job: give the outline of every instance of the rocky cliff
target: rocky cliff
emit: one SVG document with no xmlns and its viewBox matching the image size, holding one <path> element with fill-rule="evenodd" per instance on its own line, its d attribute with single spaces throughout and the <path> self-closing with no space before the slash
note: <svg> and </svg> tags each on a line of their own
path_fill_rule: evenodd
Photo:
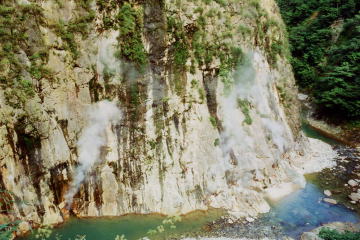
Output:
<svg viewBox="0 0 360 240">
<path fill-rule="evenodd" d="M 265 196 L 280 194 L 277 189 L 291 188 L 295 184 L 302 184 L 303 162 L 320 156 L 309 150 L 310 143 L 299 132 L 299 110 L 291 67 L 286 60 L 288 54 L 286 36 L 277 6 L 273 0 L 184 0 L 112 1 L 70 0 L 22 0 L 14 1 L 1 1 L 0 60 L 0 187 L 10 193 L 12 200 L 2 205 L 3 215 L 11 219 L 19 218 L 34 223 L 58 223 L 63 221 L 66 211 L 66 197 L 73 187 L 77 170 L 85 164 L 79 160 L 79 151 L 91 158 L 98 155 L 84 172 L 84 177 L 71 198 L 69 210 L 79 216 L 111 216 L 134 212 L 140 213 L 157 212 L 168 214 L 177 214 L 210 207 L 225 208 L 238 217 L 258 214 L 270 210 Z M 111 113 L 121 111 L 121 121 L 108 121 L 93 135 L 84 135 L 94 118 L 101 121 L 102 110 L 95 113 L 96 108 L 104 110 L 104 104 L 116 104 L 117 109 L 109 108 Z M 90 141 L 100 136 L 102 140 L 93 146 L 79 143 L 81 138 Z M 99 154 L 94 148 L 99 145 Z"/>
</svg>

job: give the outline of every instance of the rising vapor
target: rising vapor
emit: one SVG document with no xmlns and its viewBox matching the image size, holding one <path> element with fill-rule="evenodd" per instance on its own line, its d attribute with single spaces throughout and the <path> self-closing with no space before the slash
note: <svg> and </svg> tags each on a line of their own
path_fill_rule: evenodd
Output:
<svg viewBox="0 0 360 240">
<path fill-rule="evenodd" d="M 120 121 L 121 117 L 121 112 L 114 103 L 106 100 L 96 103 L 89 107 L 88 112 L 88 123 L 81 135 L 77 143 L 78 155 L 78 159 L 79 165 L 76 169 L 74 175 L 70 188 L 68 192 L 65 196 L 65 201 L 68 207 L 70 207 L 72 203 L 74 195 L 76 194 L 79 188 L 81 183 L 85 180 L 87 174 L 95 163 L 100 160 L 101 147 L 106 144 L 106 128 L 111 124 L 115 124 Z"/>
</svg>

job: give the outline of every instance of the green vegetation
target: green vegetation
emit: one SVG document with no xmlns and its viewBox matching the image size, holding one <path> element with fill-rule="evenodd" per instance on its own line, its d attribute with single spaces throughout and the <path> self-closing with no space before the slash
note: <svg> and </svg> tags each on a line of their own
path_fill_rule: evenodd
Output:
<svg viewBox="0 0 360 240">
<path fill-rule="evenodd" d="M 221 6 L 224 7 L 227 5 L 227 1 L 225 0 L 213 0 Z"/>
<path fill-rule="evenodd" d="M 206 95 L 205 90 L 202 88 L 198 88 L 198 91 L 201 102 L 203 103 L 205 99 Z"/>
<path fill-rule="evenodd" d="M 135 65 L 140 72 L 143 72 L 148 62 L 148 55 L 144 47 L 142 39 L 142 35 L 144 27 L 143 24 L 143 7 L 140 1 L 138 4 L 137 1 L 113 1 L 97 0 L 96 3 L 99 10 L 102 14 L 102 30 L 114 29 L 119 31 L 118 42 L 118 51 L 114 54 L 117 58 L 124 60 Z M 112 10 L 118 8 L 118 12 L 115 17 L 111 14 Z"/>
<path fill-rule="evenodd" d="M 89 27 L 88 29 L 89 23 L 90 23 L 94 20 L 95 16 L 95 12 L 91 11 L 89 13 L 85 15 L 67 23 L 61 21 L 60 20 L 58 24 L 54 26 L 56 32 L 66 44 L 65 48 L 71 52 L 74 58 L 75 59 L 79 57 L 79 54 L 76 42 L 75 41 L 75 35 L 76 33 L 80 33 L 83 37 L 87 35 L 89 32 Z"/>
<path fill-rule="evenodd" d="M 135 83 L 133 84 L 131 84 L 129 88 L 130 90 L 130 101 L 131 105 L 136 106 L 138 106 L 139 105 L 141 100 L 140 98 L 138 85 Z"/>
<path fill-rule="evenodd" d="M 216 118 L 211 116 L 209 119 L 211 123 L 214 128 L 217 128 L 217 123 L 218 125 L 217 120 Z"/>
<path fill-rule="evenodd" d="M 13 204 L 15 204 L 15 199 L 16 197 L 12 192 L 5 190 L 0 189 L 0 214 L 13 214 L 14 212 L 13 208 Z M 10 221 L 7 223 L 0 224 L 0 239 L 3 240 L 8 240 L 13 239 L 13 232 L 17 230 L 19 225 L 21 221 L 19 220 L 12 220 L 14 221 Z M 26 204 L 25 201 L 24 204 Z"/>
<path fill-rule="evenodd" d="M 77 3 L 76 4 L 81 7 L 87 11 L 91 11 L 91 6 L 90 6 L 92 1 L 94 0 L 79 0 L 75 2 Z"/>
<path fill-rule="evenodd" d="M 15 221 L 10 223 L 0 224 L 0 239 L 3 240 L 11 240 L 13 232 L 17 230 L 19 225 L 20 221 Z"/>
<path fill-rule="evenodd" d="M 325 240 L 356 240 L 360 239 L 360 232 L 351 232 L 347 231 L 343 233 L 338 232 L 338 231 L 327 228 L 322 228 L 319 233 L 319 237 L 320 237 Z"/>
<path fill-rule="evenodd" d="M 262 9 L 259 0 L 253 0 L 251 3 L 252 7 L 257 11 L 249 16 L 256 19 L 256 26 L 255 35 L 261 47 L 263 46 L 266 53 L 267 59 L 271 67 L 277 68 L 277 57 L 279 56 L 289 58 L 289 47 L 286 36 L 284 32 L 286 33 L 285 29 L 284 24 L 270 17 L 266 11 Z"/>
<path fill-rule="evenodd" d="M 313 96 L 314 100 L 318 107 L 319 113 L 330 120 L 338 122 L 355 121 L 360 118 L 360 67 L 359 63 L 360 55 L 360 16 L 359 12 L 360 6 L 360 2 L 353 0 L 325 0 L 319 1 L 311 0 L 307 1 L 301 0 L 278 0 L 281 11 L 288 28 L 291 50 L 293 56 L 292 63 L 299 86 Z"/>
<path fill-rule="evenodd" d="M 179 77 L 186 78 L 186 75 L 181 76 L 180 72 L 188 71 L 192 74 L 196 74 L 196 69 L 200 69 L 210 71 L 215 70 L 215 74 L 225 85 L 227 90 L 231 89 L 233 83 L 232 78 L 232 74 L 237 66 L 243 62 L 244 56 L 242 49 L 237 46 L 237 30 L 234 26 L 230 14 L 223 15 L 222 13 L 232 10 L 231 5 L 235 3 L 225 1 L 203 0 L 197 2 L 192 14 L 193 23 L 185 24 L 181 12 L 173 12 L 167 19 L 167 31 L 169 38 L 171 44 L 169 48 L 169 59 L 174 63 L 175 69 L 175 86 L 179 81 Z M 210 25 L 216 24 L 220 15 L 221 21 L 225 20 L 222 29 L 211 29 Z M 249 34 L 250 28 L 244 26 L 240 29 L 243 34 Z M 182 79 L 181 87 L 186 86 L 186 79 Z M 181 2 L 177 1 L 179 10 L 183 7 Z M 209 4 L 215 3 L 216 8 L 210 7 Z M 186 17 L 190 17 L 190 13 L 185 13 Z M 202 97 L 206 95 L 199 92 Z"/>
<path fill-rule="evenodd" d="M 186 79 L 179 81 L 179 77 L 187 78 L 184 73 L 181 77 L 180 71 L 188 71 L 192 74 L 196 74 L 196 68 L 210 72 L 214 70 L 215 76 L 219 78 L 225 85 L 225 94 L 229 93 L 234 83 L 233 79 L 234 69 L 245 61 L 245 56 L 242 50 L 239 46 L 239 38 L 246 38 L 255 35 L 257 45 L 265 51 L 269 62 L 272 67 L 276 67 L 278 57 L 290 57 L 289 49 L 285 31 L 285 25 L 281 22 L 271 18 L 261 6 L 259 0 L 248 1 L 241 11 L 244 17 L 249 18 L 251 22 L 256 18 L 256 28 L 245 22 L 241 25 L 234 23 L 233 15 L 237 14 L 233 7 L 233 4 L 238 4 L 238 1 L 208 0 L 194 1 L 196 6 L 191 12 L 183 13 L 172 9 L 167 18 L 167 31 L 170 44 L 169 49 L 169 59 L 175 67 L 175 75 L 174 84 L 184 88 Z M 185 4 L 180 1 L 176 1 L 177 9 L 183 9 Z M 210 26 L 219 24 L 223 27 L 214 29 Z M 186 18 L 191 19 L 190 23 L 186 23 Z"/>
<path fill-rule="evenodd" d="M 169 49 L 170 60 L 173 64 L 174 67 L 173 72 L 174 72 L 173 81 L 176 93 L 179 95 L 184 95 L 184 86 L 186 85 L 184 73 L 188 70 L 186 65 L 187 61 L 190 56 L 190 45 L 188 41 L 187 31 L 185 30 L 182 22 L 175 17 L 169 16 L 167 19 L 167 31 L 171 39 L 171 45 Z M 195 72 L 195 66 L 192 62 L 190 69 L 191 72 Z"/>
<path fill-rule="evenodd" d="M 176 69 L 182 69 L 185 67 L 187 60 L 190 56 L 189 51 L 189 45 L 186 34 L 183 28 L 183 24 L 174 17 L 169 16 L 167 20 L 168 30 L 168 31 L 173 37 L 172 49 L 170 49 Z"/>
<path fill-rule="evenodd" d="M 143 71 L 148 61 L 147 53 L 142 42 L 142 34 L 143 24 L 142 7 L 136 7 L 126 1 L 121 7 L 116 17 L 117 28 L 118 28 L 120 33 L 118 38 L 119 44 L 119 51 L 116 56 L 135 64 L 139 70 Z"/>
<path fill-rule="evenodd" d="M 241 23 L 238 27 L 237 32 L 241 34 L 244 39 L 246 36 L 251 34 L 251 29 L 248 27 L 244 25 L 241 25 Z"/>
<path fill-rule="evenodd" d="M 52 74 L 50 70 L 43 65 L 42 62 L 38 63 L 34 61 L 33 61 L 29 69 L 29 72 L 33 78 L 39 80 L 43 78 L 51 78 L 51 74 Z"/>
<path fill-rule="evenodd" d="M 28 28 L 32 23 L 41 24 L 43 21 L 43 16 L 41 7 L 35 4 L 21 5 L 15 5 L 10 1 L 2 1 L 0 5 L 0 88 L 7 89 L 5 92 L 5 96 L 9 104 L 19 109 L 29 98 L 33 97 L 35 92 L 31 80 L 25 79 L 22 73 L 25 71 L 29 72 L 31 76 L 38 80 L 45 76 L 49 77 L 50 72 L 43 67 L 43 62 L 47 57 L 46 51 L 33 52 L 32 47 L 25 48 L 25 54 L 35 57 L 29 57 L 32 66 L 25 66 L 22 61 L 20 55 L 24 46 L 29 46 Z M 41 37 L 35 44 L 39 43 L 41 46 Z M 43 45 L 38 48 L 43 48 Z"/>
<path fill-rule="evenodd" d="M 247 100 L 243 100 L 239 98 L 237 101 L 238 105 L 238 106 L 241 110 L 245 117 L 244 121 L 242 122 L 248 125 L 251 125 L 252 123 L 252 119 L 250 115 L 250 109 L 251 105 L 249 101 Z"/>
</svg>

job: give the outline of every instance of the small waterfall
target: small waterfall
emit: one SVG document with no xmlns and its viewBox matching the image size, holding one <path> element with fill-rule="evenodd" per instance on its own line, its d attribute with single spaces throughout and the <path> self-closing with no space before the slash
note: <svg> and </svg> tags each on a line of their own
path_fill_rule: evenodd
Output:
<svg viewBox="0 0 360 240">
<path fill-rule="evenodd" d="M 88 123 L 81 135 L 77 143 L 78 151 L 78 158 L 79 166 L 76 168 L 70 188 L 68 192 L 65 197 L 65 200 L 68 207 L 70 207 L 72 203 L 74 195 L 76 194 L 79 188 L 81 183 L 85 180 L 87 174 L 95 163 L 100 160 L 101 147 L 106 144 L 106 128 L 111 124 L 115 124 L 120 121 L 122 115 L 120 111 L 115 104 L 115 103 L 105 100 L 94 104 L 88 108 Z"/>
</svg>

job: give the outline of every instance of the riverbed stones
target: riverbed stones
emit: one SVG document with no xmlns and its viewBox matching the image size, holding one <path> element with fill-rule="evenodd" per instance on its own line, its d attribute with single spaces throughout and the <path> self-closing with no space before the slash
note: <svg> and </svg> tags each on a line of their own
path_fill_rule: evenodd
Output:
<svg viewBox="0 0 360 240">
<path fill-rule="evenodd" d="M 195 238 L 198 239 L 234 239 L 241 239 L 247 240 L 251 239 L 274 240 L 294 240 L 284 235 L 282 228 L 280 224 L 275 222 L 269 222 L 269 219 L 263 218 L 259 218 L 250 223 L 245 221 L 244 222 L 238 221 L 233 224 L 228 223 L 227 219 L 221 219 L 217 221 L 214 225 L 210 226 L 211 231 L 209 232 L 201 238 Z"/>
<path fill-rule="evenodd" d="M 310 232 L 306 232 L 302 234 L 301 239 L 302 240 L 322 240 L 322 238 L 318 237 L 317 234 Z"/>
<path fill-rule="evenodd" d="M 333 199 L 329 198 L 324 198 L 323 201 L 331 204 L 337 204 L 337 201 Z"/>
<path fill-rule="evenodd" d="M 330 190 L 324 190 L 324 194 L 329 197 L 332 195 L 332 194 Z"/>
<path fill-rule="evenodd" d="M 254 222 L 256 220 L 254 218 L 250 217 L 246 217 L 246 221 L 249 222 Z"/>
<path fill-rule="evenodd" d="M 348 184 L 353 187 L 357 186 L 358 184 L 358 182 L 352 179 L 348 181 Z"/>
<path fill-rule="evenodd" d="M 360 193 L 356 192 L 357 193 L 351 193 L 349 196 L 350 199 L 356 202 L 360 200 Z"/>
</svg>

